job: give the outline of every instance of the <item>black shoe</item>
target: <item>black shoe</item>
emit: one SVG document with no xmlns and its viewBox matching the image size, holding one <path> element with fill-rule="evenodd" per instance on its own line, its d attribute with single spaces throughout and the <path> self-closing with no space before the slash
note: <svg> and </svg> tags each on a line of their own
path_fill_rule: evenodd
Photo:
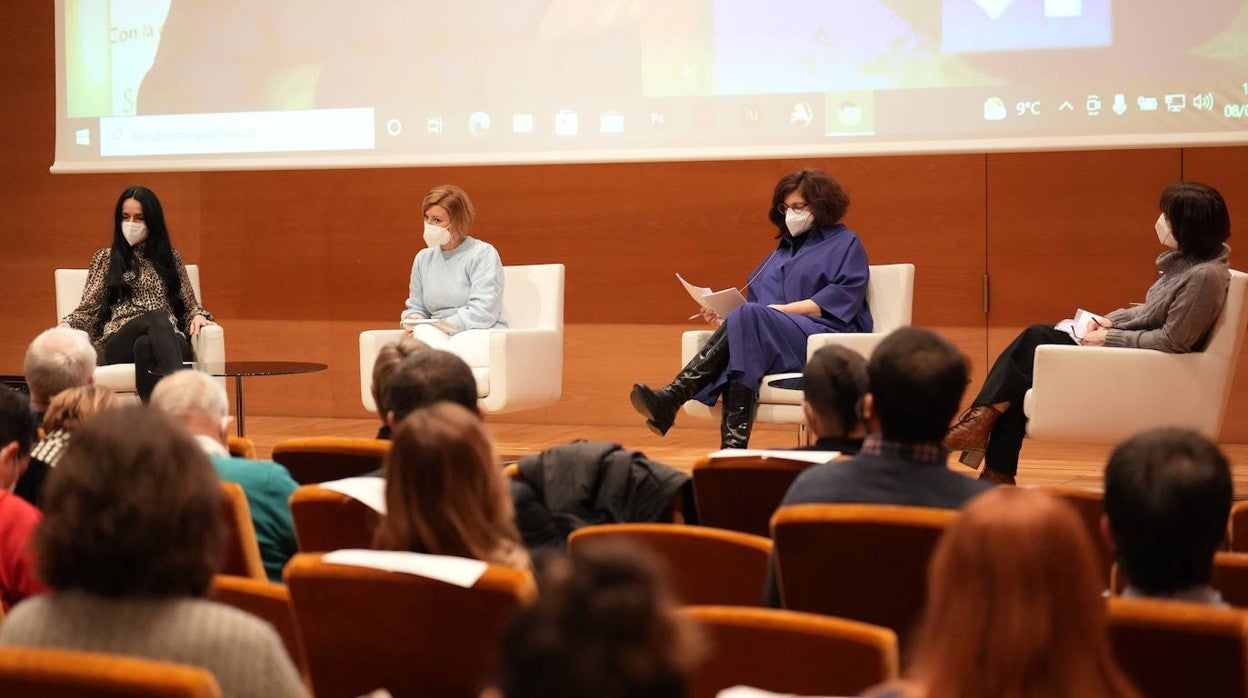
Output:
<svg viewBox="0 0 1248 698">
<path fill-rule="evenodd" d="M 633 407 L 638 413 L 647 418 L 646 423 L 650 430 L 657 435 L 662 436 L 673 426 L 676 414 L 683 401 L 678 401 L 669 388 L 663 388 L 656 392 L 643 383 L 638 383 L 633 385 L 630 395 L 630 401 Z"/>
<path fill-rule="evenodd" d="M 732 448 L 741 449 L 748 447 L 758 395 L 754 391 L 735 381 L 730 381 L 722 393 L 721 448 L 726 449 Z"/>
</svg>

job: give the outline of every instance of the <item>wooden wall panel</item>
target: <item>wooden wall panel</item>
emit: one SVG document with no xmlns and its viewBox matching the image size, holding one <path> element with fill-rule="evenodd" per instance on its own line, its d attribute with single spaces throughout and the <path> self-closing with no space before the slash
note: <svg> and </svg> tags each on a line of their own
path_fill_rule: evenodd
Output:
<svg viewBox="0 0 1248 698">
<path fill-rule="evenodd" d="M 1184 150 L 1183 171 L 1185 179 L 1206 183 L 1218 189 L 1226 201 L 1232 220 L 1232 238 L 1228 241 L 1232 248 L 1231 267 L 1243 271 L 1248 271 L 1248 175 L 1248 147 L 1231 148 L 1193 148 Z M 1244 350 L 1239 357 L 1233 390 L 1228 407 L 1228 415 L 1222 431 L 1222 441 L 1248 443 L 1248 350 Z"/>
<path fill-rule="evenodd" d="M 624 398 L 631 381 L 664 381 L 678 368 L 679 336 L 693 307 L 673 279 L 674 271 L 714 288 L 739 284 L 774 244 L 765 216 L 774 181 L 799 166 L 823 166 L 843 182 L 853 201 L 847 222 L 861 235 L 873 262 L 917 263 L 915 321 L 946 332 L 974 360 L 976 388 L 990 355 L 986 323 L 1003 335 L 1028 322 L 1057 320 L 1081 304 L 1095 309 L 1134 298 L 1150 281 L 1148 261 L 1156 252 L 1150 231 L 1160 187 L 1180 176 L 1205 177 L 1229 193 L 1233 212 L 1244 208 L 1245 149 L 1165 150 L 669 163 L 53 176 L 47 171 L 53 151 L 53 4 L 42 0 L 15 0 L 8 9 L 8 41 L 0 47 L 7 98 L 0 103 L 0 174 L 0 269 L 8 290 L 0 296 L 0 372 L 18 371 L 28 339 L 55 321 L 51 271 L 58 266 L 84 266 L 93 250 L 107 243 L 115 197 L 128 183 L 146 183 L 162 196 L 176 244 L 187 260 L 203 266 L 205 302 L 226 324 L 228 356 L 238 359 L 288 358 L 327 362 L 332 369 L 317 375 L 248 381 L 248 401 L 252 414 L 359 416 L 356 332 L 393 324 L 403 303 L 411 258 L 420 245 L 419 199 L 431 185 L 453 181 L 469 190 L 478 208 L 477 235 L 495 244 L 508 264 L 560 261 L 568 265 L 564 399 L 556 406 L 497 420 L 619 424 L 636 422 Z M 992 270 L 994 306 L 985 324 L 981 279 Z M 1248 414 L 1239 413 L 1226 433 L 1248 440 Z"/>
</svg>

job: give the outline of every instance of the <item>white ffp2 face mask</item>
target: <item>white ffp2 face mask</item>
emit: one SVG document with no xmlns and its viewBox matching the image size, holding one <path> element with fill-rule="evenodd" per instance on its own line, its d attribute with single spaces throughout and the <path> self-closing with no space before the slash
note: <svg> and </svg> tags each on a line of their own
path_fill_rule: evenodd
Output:
<svg viewBox="0 0 1248 698">
<path fill-rule="evenodd" d="M 425 223 L 424 227 L 423 236 L 425 242 L 428 247 L 438 247 L 450 241 L 452 236 L 449 228 L 437 226 L 430 223 Z"/>
<path fill-rule="evenodd" d="M 1178 246 L 1177 240 L 1174 238 L 1172 229 L 1170 224 L 1164 213 L 1160 214 L 1155 224 L 1155 229 L 1160 243 L 1165 246 L 1174 249 Z"/>
<path fill-rule="evenodd" d="M 790 207 L 785 214 L 785 223 L 790 235 L 795 237 L 803 234 L 809 230 L 813 225 L 813 212 L 806 210 L 799 211 Z"/>
<path fill-rule="evenodd" d="M 144 222 L 139 222 L 123 221 L 121 225 L 122 234 L 130 245 L 134 246 L 146 240 L 147 238 L 147 229 Z"/>
</svg>

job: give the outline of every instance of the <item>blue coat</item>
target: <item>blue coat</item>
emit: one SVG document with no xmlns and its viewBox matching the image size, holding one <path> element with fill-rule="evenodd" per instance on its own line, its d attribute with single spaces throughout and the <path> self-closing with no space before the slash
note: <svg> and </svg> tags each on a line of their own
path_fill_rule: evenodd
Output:
<svg viewBox="0 0 1248 698">
<path fill-rule="evenodd" d="M 776 250 L 756 268 L 749 278 L 746 304 L 732 311 L 726 319 L 729 348 L 729 363 L 719 377 L 694 397 L 701 402 L 712 406 L 729 381 L 736 381 L 758 392 L 764 375 L 801 371 L 805 364 L 807 338 L 812 334 L 830 332 L 871 332 L 874 324 L 865 298 L 869 277 L 868 258 L 859 238 L 842 223 L 829 228 L 809 231 L 799 246 L 787 235 L 781 239 Z M 822 317 L 791 314 L 768 308 L 768 304 L 783 304 L 811 299 L 822 309 Z"/>
</svg>

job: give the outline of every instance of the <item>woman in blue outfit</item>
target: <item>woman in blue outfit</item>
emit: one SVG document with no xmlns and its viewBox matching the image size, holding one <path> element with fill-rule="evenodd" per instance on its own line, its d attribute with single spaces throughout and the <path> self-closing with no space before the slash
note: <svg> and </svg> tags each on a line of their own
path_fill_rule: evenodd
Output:
<svg viewBox="0 0 1248 698">
<path fill-rule="evenodd" d="M 677 409 L 692 398 L 711 406 L 722 396 L 721 448 L 745 448 L 748 444 L 759 390 L 764 375 L 800 371 L 805 363 L 807 339 L 812 334 L 830 332 L 870 332 L 874 324 L 865 297 L 869 276 L 867 255 L 857 235 L 840 222 L 848 207 L 849 198 L 837 182 L 822 170 L 804 168 L 781 179 L 775 187 L 768 218 L 777 228 L 778 247 L 747 277 L 747 303 L 732 311 L 726 318 L 705 310 L 704 317 L 717 328 L 702 349 L 667 386 L 654 390 L 641 383 L 634 384 L 630 397 L 633 407 L 646 418 L 649 429 L 662 436 L 673 425 Z"/>
</svg>

